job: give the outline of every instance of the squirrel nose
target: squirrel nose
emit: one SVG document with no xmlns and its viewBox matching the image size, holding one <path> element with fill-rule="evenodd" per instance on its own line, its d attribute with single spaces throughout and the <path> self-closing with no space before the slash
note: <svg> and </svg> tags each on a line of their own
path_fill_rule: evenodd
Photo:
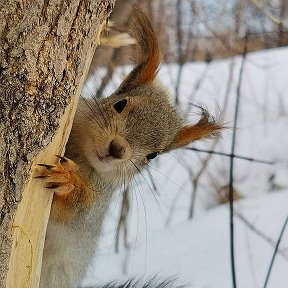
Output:
<svg viewBox="0 0 288 288">
<path fill-rule="evenodd" d="M 110 156 L 111 156 L 117 159 L 122 159 L 124 157 L 126 150 L 123 144 L 120 144 L 122 143 L 116 140 L 112 140 L 109 146 L 109 152 Z"/>
</svg>

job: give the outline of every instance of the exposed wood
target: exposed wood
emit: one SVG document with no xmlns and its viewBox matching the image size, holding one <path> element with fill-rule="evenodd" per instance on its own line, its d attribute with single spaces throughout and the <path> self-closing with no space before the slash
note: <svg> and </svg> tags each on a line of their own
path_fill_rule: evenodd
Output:
<svg viewBox="0 0 288 288">
<path fill-rule="evenodd" d="M 24 190 L 21 201 L 17 209 L 12 225 L 12 237 L 13 241 L 8 274 L 6 282 L 6 286 L 10 288 L 34 287 L 38 287 L 41 269 L 42 254 L 44 245 L 45 233 L 49 216 L 53 194 L 42 187 L 41 182 L 31 177 L 34 173 L 31 173 L 29 181 Z M 56 136 L 48 147 L 43 151 L 39 153 L 33 162 L 32 167 L 37 163 L 54 163 L 56 159 L 55 154 L 63 154 L 73 120 L 76 105 L 79 94 L 71 100 L 72 101 L 66 110 L 65 114 L 61 119 L 60 126 Z"/>
<path fill-rule="evenodd" d="M 0 1 L 0 140 L 0 246 L 0 287 L 18 288 L 29 287 L 38 287 L 45 233 L 52 197 L 35 179 L 31 179 L 31 166 L 33 160 L 38 152 L 35 163 L 56 161 L 55 154 L 62 154 L 70 131 L 74 114 L 83 83 L 103 26 L 113 7 L 114 0 L 79 0 L 23 1 Z M 53 142 L 44 151 L 39 153 L 41 149 L 49 144 L 53 138 Z M 61 120 L 59 129 L 59 119 L 67 109 Z"/>
</svg>

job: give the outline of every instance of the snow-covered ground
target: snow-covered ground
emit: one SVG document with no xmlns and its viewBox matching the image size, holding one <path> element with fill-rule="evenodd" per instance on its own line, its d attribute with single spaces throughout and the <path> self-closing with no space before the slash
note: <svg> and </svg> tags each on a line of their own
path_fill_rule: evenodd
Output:
<svg viewBox="0 0 288 288">
<path fill-rule="evenodd" d="M 129 217 L 129 248 L 124 248 L 122 239 L 119 253 L 115 254 L 115 229 L 119 215 L 121 200 L 120 192 L 116 193 L 106 220 L 102 238 L 84 284 L 89 285 L 105 281 L 125 279 L 134 275 L 145 277 L 157 275 L 161 278 L 177 277 L 181 283 L 190 283 L 195 287 L 223 288 L 232 287 L 229 248 L 229 213 L 227 205 L 219 205 L 217 201 L 217 191 L 224 191 L 229 181 L 229 157 L 213 155 L 199 182 L 193 219 L 188 221 L 188 216 L 193 187 L 192 180 L 201 168 L 207 154 L 181 150 L 155 159 L 150 170 L 157 188 L 155 192 L 148 173 L 143 173 L 132 186 L 130 193 L 131 209 Z M 277 239 L 288 212 L 288 132 L 288 95 L 286 86 L 288 82 L 288 48 L 283 48 L 249 54 L 245 61 L 241 86 L 240 110 L 237 134 L 236 154 L 262 160 L 273 161 L 271 165 L 235 159 L 235 190 L 243 199 L 235 203 L 235 236 L 236 266 L 238 287 L 251 288 L 263 287 L 264 281 Z M 188 103 L 202 104 L 207 107 L 213 115 L 219 113 L 219 106 L 225 121 L 232 127 L 237 87 L 239 83 L 239 73 L 242 57 L 207 63 L 189 63 L 184 66 L 180 86 L 180 107 L 184 114 L 188 111 L 188 121 L 193 122 L 199 111 Z M 268 287 L 275 288 L 288 287 L 288 230 L 284 235 L 273 268 Z M 159 71 L 159 78 L 173 92 L 178 67 L 174 65 L 166 65 Z M 232 129 L 226 129 L 214 150 L 230 153 Z M 203 149 L 211 149 L 214 140 L 207 141 L 196 143 L 192 146 Z"/>
</svg>

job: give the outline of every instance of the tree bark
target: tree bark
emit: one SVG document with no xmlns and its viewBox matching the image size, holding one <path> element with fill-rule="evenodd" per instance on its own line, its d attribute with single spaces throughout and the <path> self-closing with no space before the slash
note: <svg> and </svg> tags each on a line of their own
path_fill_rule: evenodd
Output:
<svg viewBox="0 0 288 288">
<path fill-rule="evenodd" d="M 64 148 L 69 135 L 78 98 L 103 26 L 114 5 L 114 0 L 37 0 L 0 0 L 0 138 L 0 259 L 0 287 L 38 287 L 45 234 L 52 199 L 52 195 L 43 189 L 36 179 L 31 178 L 30 170 L 32 163 L 55 162 L 55 154 L 60 154 L 64 152 Z M 49 147 L 43 152 L 38 152 L 50 143 Z"/>
</svg>

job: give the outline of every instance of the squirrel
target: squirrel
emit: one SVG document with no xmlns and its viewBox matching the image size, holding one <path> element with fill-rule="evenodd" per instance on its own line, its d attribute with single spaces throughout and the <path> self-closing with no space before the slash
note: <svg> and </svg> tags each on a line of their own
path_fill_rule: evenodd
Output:
<svg viewBox="0 0 288 288">
<path fill-rule="evenodd" d="M 57 156 L 56 164 L 38 164 L 34 174 L 45 187 L 54 193 L 50 217 L 47 228 L 40 281 L 40 288 L 74 288 L 79 287 L 87 267 L 93 256 L 98 239 L 101 234 L 102 224 L 113 193 L 117 188 L 127 185 L 134 175 L 141 172 L 150 160 L 159 155 L 184 146 L 194 141 L 209 137 L 220 132 L 223 126 L 210 116 L 206 110 L 202 110 L 201 119 L 194 125 L 186 124 L 177 109 L 170 103 L 169 94 L 156 78 L 161 59 L 161 55 L 155 34 L 148 18 L 140 9 L 134 7 L 133 12 L 135 18 L 132 35 L 137 41 L 139 51 L 134 68 L 117 89 L 110 97 L 103 99 L 80 99 L 64 156 Z"/>
</svg>

